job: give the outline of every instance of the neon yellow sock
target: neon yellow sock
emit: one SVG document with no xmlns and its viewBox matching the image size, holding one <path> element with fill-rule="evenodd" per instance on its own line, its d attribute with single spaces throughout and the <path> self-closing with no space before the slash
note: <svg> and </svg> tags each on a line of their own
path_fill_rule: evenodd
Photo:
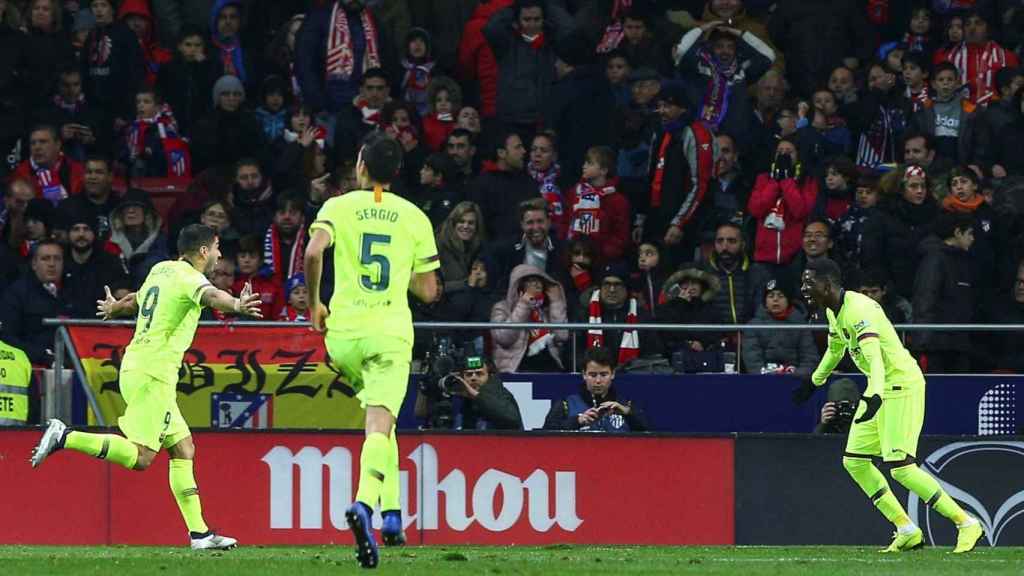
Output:
<svg viewBox="0 0 1024 576">
<path fill-rule="evenodd" d="M 915 464 L 892 469 L 891 474 L 894 479 L 909 490 L 915 493 L 919 498 L 945 517 L 960 525 L 968 519 L 967 513 L 947 494 L 943 491 L 935 478 L 922 470 Z"/>
<path fill-rule="evenodd" d="M 134 468 L 138 458 L 138 446 L 121 436 L 110 434 L 100 434 L 72 431 L 66 435 L 64 447 L 87 455 L 118 464 L 130 470 Z"/>
<path fill-rule="evenodd" d="M 401 510 L 400 492 L 399 459 L 399 450 L 397 440 L 397 430 L 393 429 L 389 439 L 390 455 L 388 472 L 385 475 L 381 492 L 381 511 L 397 510 Z"/>
<path fill-rule="evenodd" d="M 208 531 L 208 527 L 203 518 L 199 493 L 194 476 L 193 460 L 177 459 L 169 459 L 169 482 L 171 490 L 187 527 L 189 531 L 203 533 Z"/>
<path fill-rule="evenodd" d="M 908 526 L 912 523 L 902 506 L 892 493 L 885 478 L 870 459 L 843 457 L 843 466 L 861 489 L 872 501 L 885 518 L 898 527 Z"/>
<path fill-rule="evenodd" d="M 384 480 L 390 468 L 391 454 L 391 446 L 388 437 L 380 433 L 371 433 L 365 438 L 360 457 L 360 476 L 359 485 L 356 496 L 356 500 L 365 504 L 372 509 L 376 507 L 381 493 Z"/>
</svg>

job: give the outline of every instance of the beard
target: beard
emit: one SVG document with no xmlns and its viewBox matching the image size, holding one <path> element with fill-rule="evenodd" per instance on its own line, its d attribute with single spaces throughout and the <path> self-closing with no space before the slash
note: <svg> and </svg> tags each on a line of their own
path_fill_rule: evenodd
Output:
<svg viewBox="0 0 1024 576">
<path fill-rule="evenodd" d="M 735 265 L 738 261 L 738 256 L 732 252 L 724 251 L 717 255 L 719 261 L 727 267 L 731 267 Z"/>
<path fill-rule="evenodd" d="M 206 264 L 202 272 L 208 278 L 213 278 L 215 272 L 217 261 L 213 259 L 209 259 Z"/>
</svg>

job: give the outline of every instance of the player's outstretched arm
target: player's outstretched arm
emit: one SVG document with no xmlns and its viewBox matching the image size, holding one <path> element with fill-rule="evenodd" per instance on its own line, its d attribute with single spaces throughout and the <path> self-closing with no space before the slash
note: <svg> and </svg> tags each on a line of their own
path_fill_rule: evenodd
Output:
<svg viewBox="0 0 1024 576">
<path fill-rule="evenodd" d="M 420 273 L 414 273 L 411 278 L 409 289 L 418 299 L 425 303 L 430 304 L 440 300 L 442 293 L 441 285 L 438 279 L 436 271 L 431 271 Z"/>
<path fill-rule="evenodd" d="M 304 271 L 308 292 L 311 324 L 315 330 L 322 333 L 325 329 L 325 322 L 329 313 L 326 307 L 322 302 L 320 296 L 320 287 L 323 263 L 323 252 L 332 242 L 331 235 L 322 228 L 314 228 L 306 248 L 304 256 Z"/>
<path fill-rule="evenodd" d="M 212 287 L 206 288 L 201 297 L 202 305 L 224 312 L 235 313 L 262 319 L 260 295 L 251 291 L 251 285 L 247 282 L 238 298 L 225 291 Z"/>
<path fill-rule="evenodd" d="M 134 292 L 128 294 L 119 299 L 115 299 L 109 287 L 105 285 L 105 298 L 101 300 L 97 300 L 97 317 L 106 320 L 119 317 L 130 316 L 135 316 L 138 312 L 138 303 Z"/>
</svg>

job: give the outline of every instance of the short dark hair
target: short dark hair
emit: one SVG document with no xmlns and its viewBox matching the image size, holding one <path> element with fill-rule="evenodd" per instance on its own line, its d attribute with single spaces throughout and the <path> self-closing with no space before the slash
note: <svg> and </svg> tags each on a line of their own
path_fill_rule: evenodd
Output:
<svg viewBox="0 0 1024 576">
<path fill-rule="evenodd" d="M 607 146 L 593 146 L 586 151 L 586 160 L 591 160 L 607 171 L 607 177 L 615 177 L 616 159 L 614 150 Z"/>
<path fill-rule="evenodd" d="M 364 72 L 360 81 L 360 86 L 364 85 L 367 80 L 375 78 L 383 79 L 390 87 L 390 79 L 385 71 L 379 67 L 369 69 Z"/>
<path fill-rule="evenodd" d="M 474 133 L 464 128 L 454 128 L 451 132 L 447 137 L 445 143 L 447 144 L 451 138 L 460 137 L 458 138 L 464 137 L 468 140 L 471 145 L 475 145 L 475 137 Z"/>
<path fill-rule="evenodd" d="M 37 242 L 31 247 L 30 254 L 30 260 L 34 261 L 40 249 L 44 246 L 56 246 L 63 256 L 64 248 L 56 239 L 50 238 L 45 238 Z"/>
<path fill-rule="evenodd" d="M 402 148 L 398 142 L 381 131 L 370 132 L 364 139 L 361 151 L 361 158 L 372 180 L 382 184 L 390 184 L 397 176 L 402 164 Z"/>
<path fill-rule="evenodd" d="M 514 7 L 515 19 L 518 20 L 521 16 L 522 10 L 532 8 L 540 8 L 543 12 L 545 8 L 543 0 L 516 0 Z"/>
<path fill-rule="evenodd" d="M 806 230 L 810 225 L 815 224 L 820 224 L 824 225 L 830 239 L 834 236 L 833 232 L 832 225 L 827 218 L 821 217 L 818 217 L 807 220 L 803 229 Z"/>
<path fill-rule="evenodd" d="M 919 138 L 923 139 L 927 150 L 935 150 L 935 141 L 934 137 L 927 133 L 915 131 L 909 131 L 904 134 L 903 141 L 904 146 L 911 140 Z"/>
<path fill-rule="evenodd" d="M 507 129 L 498 129 L 487 142 L 486 153 L 485 159 L 489 160 L 498 161 L 498 150 L 507 150 L 507 144 L 509 139 L 513 136 L 520 136 L 516 131 Z"/>
<path fill-rule="evenodd" d="M 42 131 L 46 131 L 50 133 L 54 139 L 60 141 L 60 134 L 58 130 L 54 125 L 50 124 L 43 123 L 39 123 L 32 126 L 28 133 L 30 135 L 36 132 Z"/>
<path fill-rule="evenodd" d="M 180 44 L 184 40 L 191 37 L 199 37 L 204 44 L 204 46 L 207 42 L 205 32 L 199 27 L 192 24 L 184 25 L 178 35 L 176 43 Z"/>
<path fill-rule="evenodd" d="M 908 52 L 903 55 L 902 61 L 902 65 L 911 64 L 923 71 L 927 75 L 929 75 L 931 66 L 930 58 L 921 52 Z"/>
<path fill-rule="evenodd" d="M 112 168 L 112 163 L 109 157 L 103 154 L 94 152 L 86 155 L 83 162 L 83 166 L 91 162 L 103 162 L 109 172 Z"/>
<path fill-rule="evenodd" d="M 806 270 L 813 272 L 816 278 L 823 278 L 827 279 L 836 286 L 842 286 L 842 282 L 843 278 L 841 269 L 837 263 L 829 258 L 824 257 L 807 262 Z"/>
<path fill-rule="evenodd" d="M 191 224 L 182 229 L 177 240 L 177 248 L 180 255 L 196 254 L 204 246 L 210 247 L 218 236 L 217 230 L 209 226 L 197 223 Z"/>
<path fill-rule="evenodd" d="M 952 187 L 952 183 L 955 178 L 966 178 L 972 181 L 978 189 L 976 192 L 980 192 L 982 182 L 976 172 L 967 165 L 959 165 L 952 168 L 947 175 L 947 186 Z"/>
<path fill-rule="evenodd" d="M 884 270 L 880 268 L 872 268 L 861 272 L 859 280 L 859 287 L 875 287 L 886 288 L 888 285 L 888 278 Z"/>
<path fill-rule="evenodd" d="M 301 212 L 305 209 L 305 200 L 302 194 L 294 190 L 286 190 L 279 194 L 275 204 L 275 208 L 277 212 L 287 211 L 288 209 L 292 208 Z"/>
<path fill-rule="evenodd" d="M 456 169 L 454 162 L 448 154 L 441 152 L 437 152 L 429 154 L 424 161 L 424 166 L 429 168 L 434 172 L 441 175 L 443 184 L 450 185 L 453 181 L 455 177 Z"/>
<path fill-rule="evenodd" d="M 262 167 L 259 161 L 254 158 L 250 157 L 244 157 L 235 162 L 235 167 L 234 174 L 237 176 L 239 169 L 243 167 L 249 166 L 253 166 L 260 170 L 261 176 L 263 173 Z"/>
<path fill-rule="evenodd" d="M 955 76 L 959 78 L 959 71 L 957 67 L 952 63 L 948 61 L 944 61 L 939 63 L 934 66 L 932 71 L 931 78 L 933 79 L 938 76 L 940 72 L 947 71 L 952 71 Z"/>
<path fill-rule="evenodd" d="M 594 363 L 600 366 L 607 366 L 614 370 L 617 363 L 615 357 L 610 349 L 602 346 L 597 346 L 587 349 L 584 354 L 582 364 L 584 371 L 589 363 Z"/>
<path fill-rule="evenodd" d="M 236 255 L 244 253 L 251 254 L 255 254 L 262 259 L 263 255 L 263 248 L 262 239 L 257 235 L 251 234 L 241 237 L 239 240 Z"/>
<path fill-rule="evenodd" d="M 954 237 L 957 231 L 964 232 L 968 230 L 973 230 L 975 224 L 974 219 L 970 214 L 962 213 L 954 213 L 944 212 L 937 217 L 932 228 L 935 234 L 942 240 L 946 240 Z"/>
</svg>

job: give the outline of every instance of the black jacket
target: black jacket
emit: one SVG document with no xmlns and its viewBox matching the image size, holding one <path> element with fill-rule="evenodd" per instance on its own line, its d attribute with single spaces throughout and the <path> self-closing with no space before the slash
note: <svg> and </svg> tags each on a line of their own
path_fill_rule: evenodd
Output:
<svg viewBox="0 0 1024 576">
<path fill-rule="evenodd" d="M 227 112 L 220 109 L 215 109 L 208 114 L 194 127 L 191 148 L 193 164 L 193 173 L 197 174 L 209 167 L 231 167 L 240 159 L 250 157 L 260 161 L 261 165 L 265 165 L 267 150 L 263 129 L 255 115 L 245 109 L 234 112 Z"/>
<path fill-rule="evenodd" d="M 195 126 L 212 108 L 212 89 L 218 77 L 216 66 L 210 59 L 194 63 L 186 62 L 179 57 L 160 68 L 157 80 L 157 88 L 173 111 L 181 134 L 191 138 Z"/>
<path fill-rule="evenodd" d="M 591 395 L 584 385 L 579 393 L 585 403 L 591 404 L 596 406 L 606 401 L 614 401 L 630 408 L 630 414 L 624 417 L 631 432 L 645 432 L 651 429 L 645 412 L 637 405 L 628 400 L 619 397 L 613 383 L 604 397 L 598 398 Z M 554 402 L 545 420 L 544 430 L 578 430 L 580 426 L 576 415 L 569 413 L 568 401 L 564 400 L 560 402 Z"/>
<path fill-rule="evenodd" d="M 71 315 L 71 307 L 65 298 L 56 298 L 45 289 L 35 274 L 30 272 L 23 275 L 10 286 L 3 295 L 3 299 L 0 305 L 0 318 L 3 322 L 0 326 L 0 339 L 9 344 L 23 350 L 32 362 L 49 365 L 53 359 L 52 354 L 47 354 L 47 350 L 54 350 L 55 327 L 43 327 L 43 319 Z"/>
<path fill-rule="evenodd" d="M 519 216 L 519 206 L 521 202 L 535 198 L 542 198 L 537 183 L 524 171 L 505 171 L 494 168 L 486 169 L 470 184 L 466 191 L 466 199 L 476 203 L 480 208 L 490 237 L 499 240 L 517 237 L 522 234 Z"/>
<path fill-rule="evenodd" d="M 914 285 L 913 312 L 915 323 L 967 323 L 974 320 L 976 300 L 972 263 L 968 252 L 947 245 L 930 236 L 922 245 L 923 260 L 918 268 Z M 916 332 L 913 337 L 913 349 L 920 351 L 947 351 L 966 352 L 970 350 L 971 338 L 968 333 L 944 331 Z"/>
<path fill-rule="evenodd" d="M 514 396 L 506 389 L 499 378 L 492 374 L 488 381 L 482 385 L 476 398 L 472 399 L 462 399 L 462 430 L 469 430 L 477 429 L 480 420 L 486 421 L 486 429 L 509 430 L 523 430 L 523 423 L 519 408 Z"/>
<path fill-rule="evenodd" d="M 122 22 L 115 22 L 109 25 L 96 28 L 90 32 L 82 52 L 83 86 L 90 102 L 104 108 L 111 118 L 119 117 L 127 121 L 134 119 L 136 115 L 134 111 L 135 91 L 142 86 L 145 79 L 145 60 L 138 40 L 133 32 Z"/>
<path fill-rule="evenodd" d="M 553 84 L 545 118 L 546 127 L 554 130 L 558 136 L 558 154 L 563 176 L 575 178 L 581 173 L 587 149 L 592 146 L 607 146 L 612 144 L 610 111 L 614 108 L 615 102 L 611 88 L 603 73 L 603 67 L 600 71 L 592 67 L 586 66 L 575 69 Z"/>
<path fill-rule="evenodd" d="M 83 264 L 75 263 L 70 249 L 66 250 L 64 262 L 64 274 L 62 298 L 70 305 L 72 318 L 94 319 L 96 314 L 96 301 L 104 298 L 104 286 L 108 286 L 112 292 L 122 289 L 130 289 L 131 280 L 121 259 L 103 250 L 100 243 L 96 244 L 88 261 Z"/>
<path fill-rule="evenodd" d="M 879 266 L 885 269 L 900 295 L 910 297 L 914 292 L 914 275 L 919 262 L 918 247 L 929 231 L 940 210 L 937 203 L 929 195 L 922 205 L 914 205 L 901 198 L 895 198 L 881 205 L 876 216 L 868 220 L 865 224 L 862 247 L 862 263 L 865 268 Z"/>
<path fill-rule="evenodd" d="M 525 263 L 526 251 L 526 241 L 521 237 L 517 239 L 507 239 L 496 242 L 489 247 L 485 254 L 483 259 L 487 267 L 488 283 L 497 294 L 504 294 L 507 289 L 512 270 L 517 266 Z M 544 271 L 553 276 L 559 276 L 564 248 L 560 242 L 554 238 L 549 237 L 548 248 L 548 254 Z M 574 303 L 566 302 L 570 306 Z"/>
</svg>

